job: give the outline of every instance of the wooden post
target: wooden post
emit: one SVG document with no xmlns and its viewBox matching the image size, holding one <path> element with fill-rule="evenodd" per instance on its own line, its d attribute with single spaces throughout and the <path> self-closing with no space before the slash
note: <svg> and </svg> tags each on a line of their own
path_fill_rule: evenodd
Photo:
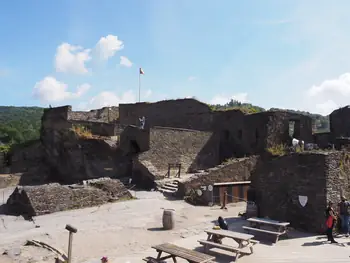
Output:
<svg viewBox="0 0 350 263">
<path fill-rule="evenodd" d="M 228 201 L 227 197 L 228 199 L 227 192 L 228 191 L 224 191 L 223 199 L 223 203 L 221 209 L 227 209 L 226 205 L 227 203 L 227 199 Z"/>
<path fill-rule="evenodd" d="M 179 169 L 178 176 L 180 179 L 181 169 L 181 163 L 179 163 Z"/>
<path fill-rule="evenodd" d="M 69 235 L 68 252 L 68 263 L 71 263 L 72 261 L 72 247 L 73 237 L 73 233 L 77 233 L 77 229 L 74 227 L 70 225 L 66 225 L 66 228 L 65 229 L 69 231 Z"/>
<path fill-rule="evenodd" d="M 168 164 L 168 176 L 170 179 L 170 176 L 171 164 Z"/>
</svg>

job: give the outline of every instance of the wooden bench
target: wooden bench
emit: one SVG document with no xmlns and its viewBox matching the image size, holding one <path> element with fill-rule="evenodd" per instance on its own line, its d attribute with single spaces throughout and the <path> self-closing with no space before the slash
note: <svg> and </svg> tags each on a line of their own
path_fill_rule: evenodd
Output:
<svg viewBox="0 0 350 263">
<path fill-rule="evenodd" d="M 251 227 L 245 226 L 243 226 L 243 229 L 247 231 L 248 233 L 251 232 L 255 232 L 267 234 L 274 236 L 276 236 L 275 242 L 273 243 L 276 243 L 281 235 L 285 234 L 286 233 L 285 231 L 281 232 L 278 232 L 267 230 L 262 229 L 258 228 Z"/>
<path fill-rule="evenodd" d="M 237 260 L 243 255 L 248 255 L 253 253 L 253 245 L 254 245 L 260 242 L 251 239 L 255 236 L 226 230 L 207 230 L 205 231 L 208 235 L 207 240 L 198 240 L 199 243 L 204 246 L 205 253 L 208 253 L 210 248 L 216 248 L 232 252 L 235 254 L 235 261 L 239 261 Z M 218 236 L 223 239 L 224 238 L 229 238 L 233 240 L 238 243 L 238 248 L 231 245 L 227 245 L 215 242 L 214 241 L 214 236 Z M 244 250 L 245 248 L 250 248 L 250 253 Z"/>
<path fill-rule="evenodd" d="M 150 262 L 159 263 L 163 261 L 161 260 L 164 260 L 172 258 L 174 262 L 175 263 L 177 262 L 175 258 L 181 258 L 186 260 L 191 263 L 210 263 L 215 257 L 202 253 L 181 247 L 168 243 L 163 244 L 155 246 L 151 247 L 156 250 L 158 254 L 157 258 L 149 257 L 148 257 L 142 260 L 146 261 L 149 260 Z M 162 253 L 165 253 L 169 255 L 162 257 Z"/>
</svg>

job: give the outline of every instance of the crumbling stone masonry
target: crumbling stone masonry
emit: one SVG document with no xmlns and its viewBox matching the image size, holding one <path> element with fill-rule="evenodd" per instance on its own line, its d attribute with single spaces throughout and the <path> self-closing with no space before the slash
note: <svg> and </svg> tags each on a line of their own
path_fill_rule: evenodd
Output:
<svg viewBox="0 0 350 263">
<path fill-rule="evenodd" d="M 312 131 L 312 122 L 311 118 L 300 114 L 291 113 L 284 111 L 270 111 L 259 113 L 246 115 L 239 110 L 217 111 L 212 111 L 208 105 L 193 99 L 182 99 L 178 100 L 163 101 L 152 103 L 121 104 L 119 108 L 120 124 L 125 125 L 137 125 L 139 116 L 146 116 L 146 127 L 152 127 L 156 126 L 165 127 L 171 127 L 214 132 L 220 139 L 220 162 L 232 157 L 242 157 L 250 155 L 263 153 L 268 148 L 280 144 L 285 144 L 290 145 L 292 137 L 303 140 L 306 142 L 313 142 Z M 294 122 L 294 134 L 289 135 L 289 128 L 290 122 Z"/>
<path fill-rule="evenodd" d="M 122 198 L 130 199 L 132 196 L 122 183 L 118 180 L 113 180 L 106 178 L 102 178 L 91 182 L 87 181 L 85 185 L 65 186 L 55 183 L 46 185 L 17 187 L 9 198 L 6 205 L 8 214 L 23 215 L 29 217 L 52 213 L 62 211 L 100 205 L 104 204 L 108 202 L 112 202 Z"/>
<path fill-rule="evenodd" d="M 104 107 L 100 109 L 88 111 L 89 112 L 83 111 L 70 111 L 68 117 L 69 121 L 78 121 L 93 122 L 114 123 L 118 121 L 119 117 L 119 109 L 120 108 L 112 106 L 114 107 Z"/>
<path fill-rule="evenodd" d="M 119 107 L 119 120 L 122 125 L 138 125 L 139 121 L 139 117 L 144 116 L 146 117 L 146 128 L 157 126 L 190 129 L 202 131 L 210 131 L 212 127 L 212 112 L 208 105 L 193 99 L 180 99 L 176 100 L 171 100 L 161 101 L 154 103 L 150 103 L 120 104 Z"/>
<path fill-rule="evenodd" d="M 209 169 L 205 172 L 198 175 L 194 175 L 186 180 L 184 180 L 178 183 L 178 191 L 177 193 L 178 197 L 183 197 L 189 195 L 191 190 L 194 189 L 194 190 L 201 189 L 201 186 L 205 186 L 214 185 L 214 183 L 235 182 L 249 181 L 251 178 L 251 174 L 255 169 L 256 164 L 260 158 L 257 156 L 251 156 L 249 157 L 229 160 L 225 163 L 215 167 Z"/>
<path fill-rule="evenodd" d="M 41 140 L 44 152 L 44 157 L 45 163 L 51 168 L 50 175 L 52 180 L 64 183 L 74 183 L 83 180 L 103 177 L 120 178 L 132 173 L 130 165 L 131 158 L 125 155 L 118 147 L 118 142 L 110 137 L 100 136 L 89 138 L 82 138 L 76 135 L 72 129 L 73 122 L 69 120 L 69 116 L 72 112 L 69 106 L 49 109 L 44 112 L 42 119 Z M 115 125 L 111 124 L 100 123 L 100 125 Z"/>
<path fill-rule="evenodd" d="M 339 202 L 341 193 L 350 198 L 350 175 L 349 171 L 350 163 L 346 153 L 336 151 L 332 152 L 296 153 L 268 160 L 260 159 L 252 176 L 251 185 L 257 192 L 257 203 L 260 208 L 260 216 L 283 221 L 289 221 L 293 227 L 299 228 L 311 232 L 319 232 L 324 226 L 324 211 L 328 201 Z M 298 200 L 299 195 L 308 197 L 308 201 L 305 207 L 301 206 Z"/>
</svg>

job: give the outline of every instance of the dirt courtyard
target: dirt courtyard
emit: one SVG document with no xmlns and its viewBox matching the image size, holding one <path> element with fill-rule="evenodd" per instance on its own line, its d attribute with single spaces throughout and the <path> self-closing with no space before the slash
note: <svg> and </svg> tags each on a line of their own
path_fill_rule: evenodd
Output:
<svg viewBox="0 0 350 263">
<path fill-rule="evenodd" d="M 35 263 L 54 262 L 54 255 L 46 249 L 29 246 L 24 246 L 27 240 L 35 239 L 46 243 L 56 248 L 67 251 L 68 233 L 65 229 L 66 223 L 75 226 L 78 230 L 73 239 L 73 263 L 99 263 L 102 256 L 108 256 L 110 263 L 130 263 L 143 262 L 142 258 L 146 256 L 157 256 L 150 246 L 166 242 L 171 242 L 192 249 L 199 246 L 196 240 L 206 238 L 204 230 L 213 227 L 213 221 L 220 215 L 234 222 L 230 228 L 240 228 L 244 221 L 236 217 L 245 208 L 243 203 L 230 206 L 227 212 L 215 207 L 194 207 L 182 201 L 173 201 L 167 200 L 158 192 L 136 192 L 136 200 L 107 204 L 102 206 L 64 212 L 36 217 L 33 222 L 26 221 L 21 217 L 16 217 L 0 215 L 0 263 L 7 263 Z M 256 246 L 254 254 L 240 258 L 239 262 L 245 263 L 252 262 L 302 262 L 349 262 L 350 252 L 348 246 L 349 239 L 339 238 L 340 244 L 336 246 L 324 243 L 323 237 L 307 236 L 300 234 L 293 234 L 295 238 L 282 240 L 274 246 L 262 244 Z M 176 210 L 176 224 L 175 229 L 168 231 L 161 230 L 163 209 L 171 208 Z M 218 256 L 215 262 L 231 262 L 232 256 L 219 256 L 214 250 L 213 255 Z"/>
</svg>

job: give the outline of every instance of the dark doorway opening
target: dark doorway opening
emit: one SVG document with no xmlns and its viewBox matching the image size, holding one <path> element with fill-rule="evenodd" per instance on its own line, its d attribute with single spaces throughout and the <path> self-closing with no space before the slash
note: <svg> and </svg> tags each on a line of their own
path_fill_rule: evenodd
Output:
<svg viewBox="0 0 350 263">
<path fill-rule="evenodd" d="M 293 138 L 300 139 L 300 121 L 298 120 L 289 120 L 289 124 L 288 128 L 289 128 L 288 132 L 290 137 Z"/>
<path fill-rule="evenodd" d="M 130 152 L 134 154 L 136 154 L 140 152 L 140 148 L 138 144 L 135 140 L 130 140 Z"/>
</svg>

